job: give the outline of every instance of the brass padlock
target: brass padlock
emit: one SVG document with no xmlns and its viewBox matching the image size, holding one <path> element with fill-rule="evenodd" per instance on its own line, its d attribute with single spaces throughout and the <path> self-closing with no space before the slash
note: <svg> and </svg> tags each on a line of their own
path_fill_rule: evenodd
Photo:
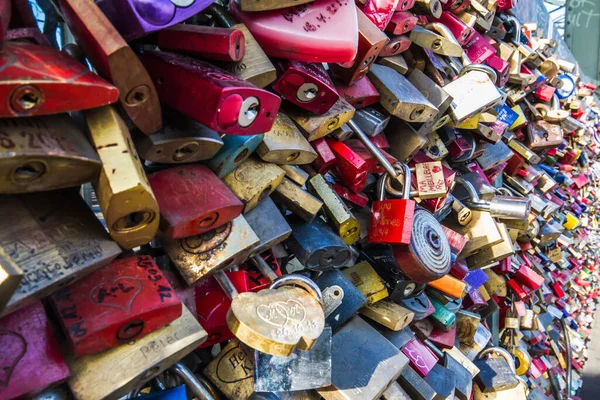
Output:
<svg viewBox="0 0 600 400">
<path fill-rule="evenodd" d="M 82 400 L 93 399 L 120 398 L 155 377 L 191 352 L 206 340 L 207 334 L 187 308 L 183 307 L 181 316 L 170 324 L 139 339 L 98 354 L 84 356 L 77 358 L 71 357 L 67 359 L 71 373 L 68 383 L 75 399 Z"/>
<path fill-rule="evenodd" d="M 326 114 L 319 115 L 303 110 L 298 107 L 293 107 L 286 108 L 286 112 L 291 119 L 297 124 L 308 141 L 310 142 L 328 135 L 348 122 L 354 115 L 356 110 L 345 100 L 340 98 Z"/>
<path fill-rule="evenodd" d="M 284 177 L 281 183 L 271 195 L 272 199 L 277 203 L 282 205 L 304 220 L 308 222 L 312 221 L 321 209 L 324 203 L 316 198 L 286 177 Z"/>
<path fill-rule="evenodd" d="M 254 157 L 251 157 L 240 165 L 232 172 L 223 178 L 223 181 L 231 190 L 245 205 L 244 212 L 248 212 L 266 197 L 270 195 L 279 185 L 282 182 L 285 172 L 275 164 L 268 163 L 258 160 Z"/>
<path fill-rule="evenodd" d="M 270 131 L 264 133 L 263 141 L 261 142 L 256 151 L 263 161 L 278 164 L 309 164 L 317 158 L 317 154 L 305 138 L 300 132 L 292 120 L 287 115 L 280 111 L 277 116 L 273 125 Z"/>
<path fill-rule="evenodd" d="M 93 183 L 97 198 L 109 232 L 115 241 L 124 248 L 130 249 L 150 242 L 158 230 L 159 222 L 159 212 L 156 200 L 147 179 L 134 146 L 129 132 L 124 122 L 113 107 L 107 106 L 86 111 L 85 113 L 92 141 L 103 163 L 99 178 Z"/>
<path fill-rule="evenodd" d="M 505 225 L 501 223 L 495 223 L 502 238 L 502 239 L 499 243 L 482 250 L 477 253 L 466 258 L 467 266 L 471 269 L 480 268 L 502 260 L 514 254 L 513 243 L 510 237 L 507 229 Z"/>
<path fill-rule="evenodd" d="M 488 212 L 471 210 L 472 217 L 471 222 L 464 226 L 450 219 L 443 220 L 444 225 L 469 239 L 459 256 L 462 258 L 467 257 L 501 242 L 502 238 L 495 222 Z"/>
<path fill-rule="evenodd" d="M 390 300 L 382 300 L 372 304 L 368 304 L 358 311 L 360 314 L 394 331 L 399 331 L 409 325 L 413 320 L 415 316 L 414 312 Z"/>
<path fill-rule="evenodd" d="M 0 247 L 0 315 L 4 308 L 17 289 L 23 277 L 23 272 L 10 256 L 8 256 L 4 250 Z"/>
<path fill-rule="evenodd" d="M 221 351 L 206 367 L 202 373 L 229 399 L 235 399 L 246 400 L 250 398 L 254 392 L 254 350 L 235 338 L 223 347 Z"/>
<path fill-rule="evenodd" d="M 15 196 L 3 196 L 0 201 L 0 211 L 4 228 L 0 233 L 0 247 L 23 271 L 23 278 L 14 294 L 10 299 L 4 311 L 7 314 L 36 300 L 46 296 L 58 289 L 110 263 L 121 251 L 118 245 L 109 238 L 105 230 L 77 192 L 72 190 L 46 192 L 43 196 L 36 194 L 30 194 Z M 4 267 L 10 267 L 9 262 Z"/>
<path fill-rule="evenodd" d="M 12 194 L 53 190 L 75 186 L 91 181 L 97 176 L 100 170 L 101 163 L 98 156 L 83 133 L 66 113 L 48 116 L 10 119 L 0 119 L 0 166 L 4 172 L 0 182 L 0 194 Z"/>
</svg>

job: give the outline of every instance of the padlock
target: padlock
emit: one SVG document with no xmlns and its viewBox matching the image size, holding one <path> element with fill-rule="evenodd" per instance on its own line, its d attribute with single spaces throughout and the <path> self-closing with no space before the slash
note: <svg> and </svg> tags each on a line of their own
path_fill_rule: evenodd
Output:
<svg viewBox="0 0 600 400">
<path fill-rule="evenodd" d="M 467 264 L 470 269 L 479 268 L 503 260 L 515 253 L 514 252 L 511 238 L 510 238 L 509 233 L 505 224 L 497 222 L 496 225 L 502 239 L 500 242 L 485 249 L 481 250 L 475 254 L 466 257 Z"/>
<path fill-rule="evenodd" d="M 234 337 L 228 344 L 224 346 L 220 352 L 204 369 L 203 373 L 227 398 L 244 399 L 249 399 L 254 391 L 254 351 Z"/>
<path fill-rule="evenodd" d="M 368 399 L 373 400 L 379 398 L 390 384 L 396 380 L 407 367 L 408 362 L 407 357 L 366 322 L 359 317 L 355 317 L 341 329 L 333 335 L 332 346 L 332 385 L 326 388 L 317 389 L 318 393 L 326 400 L 337 399 Z M 358 368 L 347 369 L 347 365 L 354 365 Z"/>
<path fill-rule="evenodd" d="M 158 228 L 159 222 L 158 206 L 124 122 L 113 107 L 108 106 L 86 111 L 86 118 L 92 142 L 100 157 L 103 164 L 100 175 L 97 181 L 93 182 L 94 188 L 111 237 L 123 247 L 129 249 L 148 243 L 154 236 Z"/>
<path fill-rule="evenodd" d="M 380 165 L 378 158 L 373 155 L 364 144 L 360 139 L 351 138 L 343 142 L 350 148 L 350 149 L 367 162 L 368 168 L 369 173 L 376 174 L 383 173 L 386 169 Z M 398 161 L 382 149 L 376 148 L 375 150 L 381 153 L 382 156 L 386 158 L 389 163 L 395 163 Z M 372 139 L 369 141 L 375 145 Z"/>
<path fill-rule="evenodd" d="M 10 119 L 0 119 L 1 134 L 0 143 L 0 151 L 4 154 L 2 167 L 5 172 L 4 180 L 0 185 L 0 193 L 9 194 L 52 190 L 75 186 L 91 181 L 97 176 L 100 170 L 100 160 L 84 134 L 66 114 L 48 116 Z"/>
<path fill-rule="evenodd" d="M 425 74 L 417 69 L 413 69 L 407 76 L 408 80 L 412 84 L 431 102 L 433 106 L 437 108 L 438 112 L 431 120 L 425 121 L 418 131 L 422 134 L 427 134 L 437 130 L 440 126 L 444 124 L 444 120 L 448 120 L 444 116 L 445 112 L 450 106 L 453 100 L 453 98 L 449 95 Z"/>
<path fill-rule="evenodd" d="M 22 279 L 24 274 L 20 267 L 15 262 L 1 247 L 0 250 L 0 314 L 16 291 Z"/>
<path fill-rule="evenodd" d="M 366 75 L 350 86 L 345 85 L 337 80 L 335 82 L 335 86 L 339 96 L 345 100 L 351 105 L 357 109 L 360 109 L 371 105 L 377 102 L 379 98 L 379 93 Z M 344 139 L 338 137 L 339 141 Z"/>
<path fill-rule="evenodd" d="M 406 297 L 400 300 L 399 299 L 399 304 L 406 308 L 410 310 L 415 314 L 414 319 L 416 321 L 420 321 L 434 313 L 435 309 L 432 304 L 426 293 L 422 292 L 416 296 L 410 297 Z"/>
<path fill-rule="evenodd" d="M 440 23 L 431 23 L 427 25 L 427 29 L 420 26 L 415 26 L 411 31 L 410 36 L 410 40 L 415 44 L 434 53 L 450 57 L 459 57 L 463 55 L 463 50 L 451 31 L 444 25 Z M 444 30 L 448 30 L 448 32 L 454 40 L 449 39 L 431 30 L 436 28 Z"/>
<path fill-rule="evenodd" d="M 415 339 L 408 343 L 402 348 L 402 352 L 408 357 L 411 367 L 423 378 L 427 376 L 439 359 L 433 352 L 418 339 Z"/>
<path fill-rule="evenodd" d="M 331 64 L 330 67 L 335 74 L 341 77 L 345 84 L 349 86 L 365 76 L 370 67 L 372 66 L 375 60 L 389 40 L 387 36 L 368 18 L 362 10 L 357 7 L 356 9 L 358 28 L 358 47 L 357 52 L 351 65 L 347 68 L 337 64 Z"/>
<path fill-rule="evenodd" d="M 437 115 L 438 109 L 425 98 L 406 78 L 395 71 L 391 68 L 378 64 L 374 64 L 369 70 L 369 77 L 381 95 L 380 100 L 381 105 L 392 115 L 409 122 L 426 122 Z"/>
<path fill-rule="evenodd" d="M 410 170 L 406 164 L 402 164 L 402 172 L 404 179 L 402 195 L 400 199 L 385 200 L 386 186 L 386 181 L 391 180 L 387 173 L 380 178 L 377 189 L 379 200 L 373 203 L 371 209 L 371 220 L 369 232 L 369 242 L 374 243 L 397 244 L 409 245 L 411 242 L 411 237 L 413 226 L 413 216 L 415 212 L 415 202 L 410 199 L 410 193 L 411 181 Z"/>
<path fill-rule="evenodd" d="M 261 264 L 255 264 L 260 271 L 273 282 L 268 289 L 264 289 L 256 293 L 250 292 L 238 294 L 233 286 L 222 271 L 216 273 L 215 277 L 228 296 L 233 300 L 227 315 L 227 324 L 236 337 L 249 346 L 259 351 L 276 356 L 288 356 L 297 348 L 301 350 L 310 350 L 315 344 L 324 329 L 325 319 L 323 309 L 323 298 L 320 290 L 314 282 L 301 275 L 290 274 L 278 279 L 271 269 Z M 282 314 L 273 310 L 284 310 Z"/>
<path fill-rule="evenodd" d="M 84 356 L 77 358 L 69 357 L 67 361 L 72 375 L 68 382 L 69 387 L 75 399 L 106 398 L 120 398 L 147 381 L 155 377 L 191 352 L 206 339 L 206 333 L 195 318 L 184 306 L 181 316 L 166 326 L 128 344 L 111 349 L 98 354 Z"/>
<path fill-rule="evenodd" d="M 78 356 L 97 353 L 120 345 L 148 334 L 173 321 L 181 316 L 182 304 L 154 261 L 150 256 L 121 258 L 108 266 L 80 280 L 76 284 L 61 289 L 53 294 L 51 299 L 74 355 Z"/>
<path fill-rule="evenodd" d="M 326 324 L 332 327 L 334 333 L 356 314 L 361 308 L 367 304 L 367 300 L 365 296 L 340 270 L 331 270 L 323 273 L 315 281 L 324 294 L 324 299 L 328 299 L 325 305 Z"/>
<path fill-rule="evenodd" d="M 357 110 L 352 121 L 360 127 L 365 133 L 371 137 L 379 135 L 387 126 L 390 120 L 390 116 L 378 107 L 368 107 Z"/>
<path fill-rule="evenodd" d="M 6 34 L 9 27 L 11 16 L 12 0 L 3 0 L 0 4 L 0 15 L 3 15 L 0 18 L 0 42 L 4 42 Z"/>
<path fill-rule="evenodd" d="M 392 118 L 385 132 L 387 138 L 391 146 L 388 152 L 400 162 L 408 162 L 427 144 L 427 140 L 420 136 L 414 128 L 404 121 L 403 121 L 398 118 Z"/>
<path fill-rule="evenodd" d="M 285 171 L 286 177 L 293 182 L 303 187 L 307 181 L 310 175 L 300 167 L 295 165 L 281 165 L 280 167 Z"/>
<path fill-rule="evenodd" d="M 345 100 L 341 98 L 325 114 L 321 115 L 303 111 L 298 108 L 286 108 L 285 110 L 289 117 L 297 124 L 308 141 L 311 142 L 328 135 L 348 122 L 355 115 L 355 109 Z"/>
<path fill-rule="evenodd" d="M 54 291 L 110 263 L 121 251 L 118 245 L 109 238 L 104 229 L 88 207 L 75 191 L 49 191 L 42 196 L 35 194 L 3 197 L 0 203 L 5 227 L 0 238 L 0 247 L 23 271 L 23 278 L 4 310 L 7 314 L 25 305 L 48 295 Z"/>
<path fill-rule="evenodd" d="M 475 365 L 481 370 L 475 379 L 476 384 L 474 388 L 474 393 L 477 399 L 486 399 L 481 395 L 482 393 L 501 392 L 516 387 L 519 383 L 514 370 L 514 366 L 511 366 L 503 357 L 497 358 L 480 359 L 475 361 Z M 497 348 L 490 348 L 494 350 L 506 352 L 506 350 Z"/>
<path fill-rule="evenodd" d="M 309 222 L 313 220 L 322 207 L 323 203 L 297 185 L 285 176 L 281 183 L 271 195 L 271 198 L 278 204 L 282 205 L 286 208 L 305 221 Z"/>
<path fill-rule="evenodd" d="M 441 14 L 442 10 L 442 2 L 438 0 L 415 0 L 414 5 L 412 9 L 418 14 L 422 14 L 434 17 L 435 18 L 439 18 Z"/>
<path fill-rule="evenodd" d="M 167 169 L 150 175 L 148 179 L 155 195 L 161 212 L 160 230 L 171 239 L 178 239 L 198 235 L 218 227 L 238 217 L 242 213 L 243 204 L 208 167 L 200 165 L 189 165 Z"/>
<path fill-rule="evenodd" d="M 274 123 L 272 128 L 264 134 L 263 140 L 257 148 L 257 153 L 263 161 L 278 164 L 307 164 L 312 162 L 317 158 L 317 154 L 304 137 L 290 118 L 282 112 L 279 112 Z"/>
<path fill-rule="evenodd" d="M 236 62 L 241 61 L 245 54 L 245 47 L 246 39 L 244 34 L 240 29 L 232 28 L 225 28 L 185 24 L 177 24 L 167 28 L 159 30 L 157 34 L 157 45 L 162 50 L 176 52 L 213 60 Z"/>
<path fill-rule="evenodd" d="M 157 163 L 170 164 L 189 163 L 212 159 L 220 150 L 223 146 L 223 141 L 218 133 L 183 114 L 170 110 L 164 110 L 164 125 L 159 131 L 150 135 L 134 135 L 134 141 L 138 154 L 142 159 Z"/>
<path fill-rule="evenodd" d="M 217 271 L 238 263 L 244 260 L 259 241 L 258 237 L 252 230 L 244 217 L 240 215 L 232 221 L 210 231 L 202 234 L 181 239 L 172 239 L 164 237 L 163 242 L 164 249 L 188 285 L 193 285 L 205 276 L 213 274 Z"/>
<path fill-rule="evenodd" d="M 391 34 L 396 35 L 402 35 L 410 31 L 416 26 L 418 19 L 415 15 L 407 11 L 399 11 L 394 13 L 389 23 L 385 29 L 385 31 Z"/>
<path fill-rule="evenodd" d="M 382 300 L 372 304 L 366 304 L 360 311 L 359 309 L 360 314 L 394 331 L 398 331 L 408 326 L 413 321 L 415 314 L 410 310 L 390 300 Z"/>
<path fill-rule="evenodd" d="M 160 130 L 162 123 L 162 116 L 157 91 L 147 72 L 137 56 L 109 21 L 100 8 L 104 5 L 110 7 L 110 2 L 103 2 L 99 4 L 77 0 L 61 0 L 59 4 L 65 19 L 78 44 L 100 74 L 113 83 L 119 90 L 119 96 L 120 102 L 129 117 L 140 130 L 146 134 L 150 134 Z M 128 6 L 129 12 L 133 14 L 132 5 Z M 122 10 L 118 13 L 127 11 Z"/>
<path fill-rule="evenodd" d="M 281 357 L 269 355 L 259 351 L 255 351 L 254 370 L 255 383 L 254 388 L 256 392 L 268 392 L 297 391 L 322 388 L 332 385 L 332 329 L 326 326 L 314 346 L 309 351 L 295 350 L 290 357 Z"/>
<path fill-rule="evenodd" d="M 285 172 L 280 168 L 274 164 L 262 162 L 253 157 L 251 157 L 241 164 L 232 172 L 223 178 L 223 181 L 236 196 L 245 204 L 244 208 L 244 212 L 248 212 L 266 197 L 276 189 L 283 179 Z"/>
<path fill-rule="evenodd" d="M 0 79 L 0 90 L 3 98 L 7 99 L 0 109 L 0 117 L 19 117 L 62 113 L 72 110 L 87 109 L 112 104 L 118 100 L 118 89 L 88 70 L 68 56 L 51 47 L 16 41 L 6 42 L 4 44 L 0 53 L 4 59 L 9 60 L 3 69 Z M 36 65 L 36 69 L 32 71 L 27 66 Z M 90 96 L 90 90 L 94 91 L 95 96 Z M 47 67 L 52 64 L 52 68 Z"/>
<path fill-rule="evenodd" d="M 483 201 L 479 199 L 479 196 L 470 182 L 465 181 L 461 176 L 454 181 L 460 184 L 468 191 L 470 199 L 465 201 L 465 205 L 472 210 L 489 212 L 492 217 L 497 217 L 505 219 L 527 220 L 531 210 L 531 199 L 527 198 L 522 198 L 510 196 L 495 196 L 489 201 Z"/>
<path fill-rule="evenodd" d="M 401 54 L 392 56 L 384 57 L 378 59 L 377 63 L 387 67 L 391 68 L 395 71 L 403 75 L 406 75 L 408 71 L 408 66 L 404 56 Z"/>
<path fill-rule="evenodd" d="M 398 380 L 398 381 L 401 386 L 408 394 L 410 399 L 421 400 L 433 400 L 438 398 L 438 394 L 435 391 L 413 368 L 409 366 L 402 372 Z"/>
<path fill-rule="evenodd" d="M 337 101 L 339 96 L 331 79 L 323 67 L 316 63 L 306 63 L 290 60 L 282 60 L 277 62 L 279 67 L 283 72 L 273 85 L 273 90 L 285 99 L 298 106 L 308 111 L 318 114 L 325 114 Z"/>
<path fill-rule="evenodd" d="M 436 311 L 430 316 L 431 319 L 438 328 L 444 331 L 448 331 L 455 327 L 456 322 L 456 318 L 455 314 L 448 310 L 441 304 L 431 297 L 430 300 Z"/>
<path fill-rule="evenodd" d="M 165 52 L 147 51 L 140 57 L 156 86 L 162 102 L 182 112 L 210 128 L 222 133 L 244 135 L 263 133 L 272 128 L 282 99 L 277 96 L 257 87 L 205 62 L 186 56 Z M 202 109 L 191 105 L 197 103 L 203 104 Z"/>
<path fill-rule="evenodd" d="M 258 134 L 256 135 L 243 136 L 229 135 L 224 135 L 222 139 L 223 141 L 223 147 L 217 153 L 217 154 L 208 161 L 208 165 L 217 175 L 221 179 L 233 171 L 251 156 L 263 140 L 264 134 Z"/>
<path fill-rule="evenodd" d="M 368 166 L 365 160 L 357 154 L 343 142 L 331 139 L 326 141 L 336 158 L 334 166 L 334 172 L 346 186 L 356 193 L 360 193 L 363 189 L 365 185 L 368 172 Z"/>
<path fill-rule="evenodd" d="M 368 303 L 371 304 L 375 303 L 388 297 L 389 295 L 388 291 L 382 279 L 371 265 L 366 261 L 362 261 L 349 268 L 346 268 L 343 272 L 346 277 L 351 280 L 354 285 L 360 290 L 367 299 Z"/>
<path fill-rule="evenodd" d="M 309 179 L 307 186 L 312 193 L 323 202 L 323 208 L 330 222 L 334 227 L 340 237 L 347 245 L 351 245 L 358 240 L 360 233 L 360 226 L 348 208 L 326 182 L 322 175 L 318 174 Z"/>
<path fill-rule="evenodd" d="M 389 387 L 384 392 L 381 397 L 382 400 L 408 400 L 411 398 L 408 394 L 397 381 L 391 383 Z"/>
<path fill-rule="evenodd" d="M 464 226 L 449 219 L 444 220 L 444 224 L 451 229 L 465 236 L 469 239 L 467 243 L 460 254 L 460 257 L 467 257 L 501 242 L 502 238 L 492 217 L 488 212 L 472 211 L 471 221 Z"/>
<path fill-rule="evenodd" d="M 416 180 L 416 184 L 418 192 L 418 197 L 422 200 L 444 197 L 448 192 L 445 182 L 443 165 L 438 161 L 433 161 L 431 162 L 419 162 L 415 164 L 414 169 Z"/>
<path fill-rule="evenodd" d="M 236 1 L 229 2 L 230 11 L 237 20 L 245 24 L 252 33 L 267 55 L 278 58 L 310 62 L 344 63 L 353 61 L 357 52 L 358 42 L 358 36 L 357 9 L 353 3 L 345 3 L 340 0 L 333 3 L 321 1 L 297 5 L 280 11 L 276 10 L 257 13 L 253 13 L 242 11 Z"/>
<path fill-rule="evenodd" d="M 317 217 L 311 222 L 305 222 L 298 219 L 288 219 L 293 232 L 286 243 L 296 256 L 302 265 L 311 270 L 327 270 L 344 266 L 350 258 L 351 254 L 349 249 L 339 236 L 332 231 L 323 220 Z"/>
<path fill-rule="evenodd" d="M 382 57 L 391 57 L 406 52 L 410 47 L 412 43 L 408 37 L 404 35 L 397 36 L 393 36 L 389 41 L 383 48 L 379 55 Z"/>
<path fill-rule="evenodd" d="M 531 150 L 536 151 L 545 150 L 549 148 L 557 147 L 562 143 L 563 139 L 562 128 L 558 125 L 542 121 L 536 121 L 528 124 L 527 127 L 527 140 L 528 146 Z"/>
<path fill-rule="evenodd" d="M 3 373 L 1 377 L 0 395 L 6 399 L 13 399 L 23 397 L 29 397 L 53 385 L 59 384 L 67 380 L 70 375 L 69 369 L 62 355 L 57 341 L 54 335 L 50 321 L 41 302 L 36 302 L 1 319 L 0 344 Z M 33 371 L 39 365 L 44 365 L 43 371 Z"/>
</svg>

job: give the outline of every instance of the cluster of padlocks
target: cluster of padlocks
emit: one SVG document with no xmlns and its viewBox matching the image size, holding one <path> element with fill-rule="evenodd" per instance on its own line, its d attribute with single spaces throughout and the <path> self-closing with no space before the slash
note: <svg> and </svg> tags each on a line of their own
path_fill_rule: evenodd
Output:
<svg viewBox="0 0 600 400">
<path fill-rule="evenodd" d="M 27 0 L 0 0 L 0 398 L 73 399 L 259 399 L 394 400 L 573 399 L 579 386 L 597 292 L 598 223 L 595 217 L 600 178 L 599 110 L 593 99 L 594 85 L 582 83 L 573 64 L 554 55 L 558 45 L 533 24 L 515 18 L 516 0 L 230 0 L 58 0 L 52 3 L 64 40 L 57 49 L 52 29 L 42 35 Z"/>
</svg>

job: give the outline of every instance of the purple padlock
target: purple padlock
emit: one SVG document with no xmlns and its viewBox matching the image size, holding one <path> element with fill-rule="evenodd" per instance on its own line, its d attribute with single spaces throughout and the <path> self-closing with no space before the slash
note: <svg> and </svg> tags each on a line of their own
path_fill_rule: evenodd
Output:
<svg viewBox="0 0 600 400">
<path fill-rule="evenodd" d="M 124 38 L 128 41 L 135 39 L 153 32 L 179 23 L 191 17 L 200 12 L 215 1 L 213 0 L 96 0 L 96 3 Z"/>
</svg>

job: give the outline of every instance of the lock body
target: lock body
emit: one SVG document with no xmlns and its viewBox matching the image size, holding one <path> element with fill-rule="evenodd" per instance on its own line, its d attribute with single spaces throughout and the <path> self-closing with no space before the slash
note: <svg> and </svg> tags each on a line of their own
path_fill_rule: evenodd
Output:
<svg viewBox="0 0 600 400">
<path fill-rule="evenodd" d="M 119 100 L 127 114 L 138 128 L 146 134 L 151 134 L 161 128 L 162 122 L 161 110 L 157 92 L 147 72 L 137 56 L 100 10 L 102 4 L 107 5 L 112 2 L 103 2 L 99 5 L 93 2 L 88 2 L 77 0 L 61 0 L 59 5 L 69 28 L 83 52 L 100 75 L 104 77 L 115 85 L 119 90 Z M 118 2 L 127 7 L 127 2 Z"/>
<path fill-rule="evenodd" d="M 4 250 L 0 249 L 0 314 L 17 289 L 23 277 L 23 272 L 20 267 L 16 264 L 12 258 L 8 256 Z"/>
<path fill-rule="evenodd" d="M 359 79 L 352 85 L 348 86 L 337 80 L 335 82 L 335 86 L 339 96 L 345 100 L 355 108 L 358 109 L 364 108 L 377 102 L 379 98 L 379 93 L 366 75 Z"/>
<path fill-rule="evenodd" d="M 195 15 L 212 3 L 208 0 L 188 0 L 166 3 L 161 5 L 144 3 L 133 0 L 120 1 L 116 0 L 111 0 L 107 1 L 97 1 L 98 5 L 106 16 L 114 26 L 118 29 L 120 34 L 128 41 L 132 40 L 158 30 L 163 29 L 183 21 Z"/>
<path fill-rule="evenodd" d="M 334 166 L 334 172 L 346 186 L 356 193 L 361 192 L 365 185 L 368 172 L 368 167 L 366 161 L 357 154 L 343 142 L 336 140 L 326 140 L 329 146 L 335 156 L 336 160 Z"/>
<path fill-rule="evenodd" d="M 254 350 L 234 337 L 209 364 L 202 372 L 227 398 L 248 399 L 254 394 Z"/>
<path fill-rule="evenodd" d="M 1 52 L 3 58 L 9 61 L 4 65 L 0 81 L 0 95 L 6 100 L 0 108 L 0 116 L 6 118 L 63 113 L 69 111 L 93 108 L 115 103 L 118 99 L 118 89 L 103 79 L 91 72 L 68 56 L 50 47 L 15 41 L 4 43 Z M 33 70 L 28 69 L 33 65 L 37 67 Z M 90 91 L 94 91 L 94 96 L 90 96 Z"/>
<path fill-rule="evenodd" d="M 0 394 L 3 398 L 10 399 L 26 396 L 31 396 L 53 385 L 57 385 L 67 380 L 70 375 L 69 369 L 62 355 L 57 341 L 52 331 L 52 326 L 41 302 L 34 303 L 0 320 L 2 328 L 0 335 L 0 353 L 4 368 L 0 390 Z M 38 365 L 44 365 L 43 371 L 36 371 Z M 36 375 L 36 379 L 31 378 Z"/>
<path fill-rule="evenodd" d="M 107 107 L 90 110 L 85 113 L 91 138 L 103 164 L 99 177 L 93 183 L 97 198 L 110 234 L 122 247 L 130 249 L 150 242 L 157 231 L 159 223 L 159 215 L 157 203 L 134 147 L 127 127 L 114 108 Z"/>
<path fill-rule="evenodd" d="M 274 123 L 281 101 L 278 97 L 209 64 L 193 58 L 172 53 L 151 51 L 143 54 L 141 58 L 156 86 L 162 102 L 182 112 L 210 128 L 222 133 L 242 135 L 251 135 L 268 131 Z M 200 109 L 195 104 L 204 104 Z"/>
<path fill-rule="evenodd" d="M 4 153 L 2 160 L 2 169 L 6 172 L 0 183 L 0 193 L 11 194 L 52 190 L 75 186 L 91 181 L 96 177 L 100 170 L 100 160 L 83 133 L 66 114 L 48 116 L 0 120 L 0 128 L 3 132 L 0 147 L 0 153 Z"/>
<path fill-rule="evenodd" d="M 150 256 L 124 258 L 114 261 L 108 266 L 86 277 L 75 284 L 61 289 L 52 296 L 52 301 L 75 356 L 97 353 L 120 345 L 144 336 L 181 316 L 182 305 L 172 288 Z"/>
<path fill-rule="evenodd" d="M 279 112 L 271 130 L 264 134 L 263 140 L 257 148 L 257 152 L 263 161 L 279 164 L 308 164 L 314 161 L 318 156 L 306 139 L 301 133 L 292 120 L 283 112 Z"/>
<path fill-rule="evenodd" d="M 313 141 L 328 135 L 348 122 L 355 115 L 355 109 L 345 100 L 341 97 L 327 112 L 321 115 L 316 114 L 299 110 L 296 106 L 295 110 L 291 108 L 286 108 L 286 112 L 291 119 L 297 124 L 301 131 L 309 142 Z"/>
<path fill-rule="evenodd" d="M 208 165 L 217 175 L 221 179 L 233 171 L 253 154 L 262 141 L 264 136 L 262 133 L 255 135 L 244 136 L 226 135 L 223 136 L 223 147 L 208 161 Z"/>
<path fill-rule="evenodd" d="M 229 189 L 208 167 L 201 165 L 189 165 L 167 169 L 150 175 L 148 179 L 155 195 L 161 212 L 160 230 L 171 239 L 178 239 L 198 235 L 218 227 L 232 220 L 240 215 L 244 205 Z"/>
<path fill-rule="evenodd" d="M 323 206 L 322 202 L 286 177 L 284 177 L 281 183 L 271 195 L 271 198 L 278 204 L 282 205 L 286 208 L 305 221 L 308 222 L 312 221 Z"/>
<path fill-rule="evenodd" d="M 188 285 L 192 286 L 201 279 L 227 267 L 238 264 L 245 259 L 259 240 L 248 224 L 244 217 L 240 215 L 232 221 L 203 234 L 181 239 L 171 239 L 165 238 L 163 243 L 165 251 L 173 262 Z"/>
<path fill-rule="evenodd" d="M 256 256 L 270 249 L 275 245 L 282 242 L 289 237 L 291 233 L 291 229 L 281 213 L 271 198 L 267 197 L 252 210 L 244 214 L 244 216 L 251 228 L 259 238 L 259 242 L 252 250 L 251 256 Z"/>
</svg>

